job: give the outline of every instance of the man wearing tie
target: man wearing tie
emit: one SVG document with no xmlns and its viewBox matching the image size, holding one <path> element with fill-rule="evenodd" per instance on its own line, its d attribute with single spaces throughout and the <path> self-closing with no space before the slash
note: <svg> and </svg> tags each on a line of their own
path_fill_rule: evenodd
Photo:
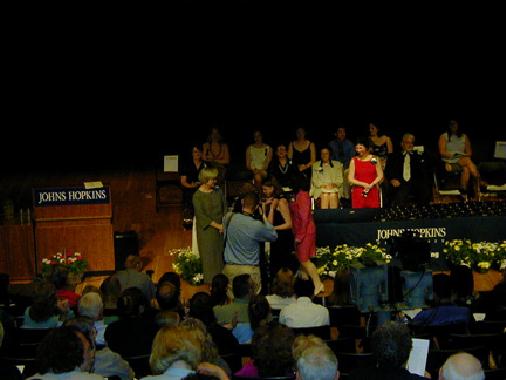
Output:
<svg viewBox="0 0 506 380">
<path fill-rule="evenodd" d="M 388 158 L 385 170 L 385 176 L 391 185 L 390 198 L 392 206 L 401 205 L 413 202 L 420 204 L 428 204 L 431 199 L 431 193 L 430 184 L 428 180 L 429 175 L 428 170 L 425 165 L 425 156 L 419 152 L 414 152 L 413 148 L 415 140 L 415 136 L 411 134 L 407 133 L 403 135 L 401 144 L 402 152 L 391 154 Z"/>
</svg>

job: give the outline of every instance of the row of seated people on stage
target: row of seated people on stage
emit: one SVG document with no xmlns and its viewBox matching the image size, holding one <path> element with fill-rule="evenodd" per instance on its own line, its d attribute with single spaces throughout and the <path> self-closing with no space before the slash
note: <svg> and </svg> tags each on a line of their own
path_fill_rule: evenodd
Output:
<svg viewBox="0 0 506 380">
<path fill-rule="evenodd" d="M 292 187 L 293 178 L 301 174 L 311 185 L 311 195 L 317 200 L 320 208 L 338 208 L 341 201 L 343 207 L 369 208 L 410 203 L 428 204 L 432 199 L 433 172 L 438 164 L 421 149 L 415 149 L 415 136 L 406 132 L 402 137 L 399 150 L 394 150 L 391 137 L 380 133 L 376 124 L 369 123 L 369 136 L 357 139 L 355 143 L 346 138 L 346 131 L 343 126 L 338 127 L 335 134 L 336 138 L 319 151 L 318 157 L 315 143 L 307 139 L 305 130 L 301 128 L 296 129 L 296 139 L 287 145 L 279 144 L 274 152 L 271 146 L 263 142 L 262 134 L 258 129 L 254 133 L 254 143 L 247 147 L 246 152 L 245 165 L 258 189 L 265 180 L 275 180 L 281 188 L 287 189 Z M 440 135 L 438 143 L 439 154 L 444 170 L 450 173 L 460 173 L 460 189 L 467 194 L 472 192 L 471 180 L 479 181 L 478 169 L 472 160 L 472 150 L 469 138 L 459 130 L 458 122 L 452 119 L 446 132 Z M 218 129 L 214 128 L 202 150 L 199 145 L 192 148 L 192 158 L 181 170 L 181 184 L 185 190 L 184 201 L 186 209 L 191 209 L 191 194 L 199 187 L 198 172 L 209 164 L 219 168 L 221 182 L 230 160 L 227 143 L 223 142 Z"/>
<path fill-rule="evenodd" d="M 104 281 L 101 287 L 88 286 L 78 298 L 77 305 L 71 309 L 58 302 L 54 285 L 46 282 L 36 283 L 33 303 L 29 306 L 25 317 L 49 329 L 38 347 L 35 362 L 24 371 L 24 376 L 34 375 L 33 379 L 54 379 L 56 374 L 69 373 L 69 378 L 94 379 L 116 376 L 122 379 L 142 378 L 152 373 L 163 379 L 183 379 L 195 372 L 225 379 L 245 377 L 254 378 L 281 376 L 292 378 L 299 370 L 299 378 L 304 379 L 303 365 L 299 362 L 302 352 L 317 343 L 320 349 L 314 353 L 325 357 L 318 365 L 318 373 L 306 379 L 335 379 L 338 365 L 331 338 L 296 338 L 299 329 L 330 326 L 329 308 L 314 303 L 313 284 L 284 269 L 277 274 L 275 293 L 267 297 L 255 295 L 253 283 L 249 275 L 238 275 L 232 280 L 233 298 L 229 298 L 227 277 L 221 274 L 214 277 L 210 291 L 194 293 L 186 308 L 180 298 L 181 288 L 180 278 L 172 271 L 159 278 L 152 300 L 146 297 L 146 288 L 139 280 L 122 283 L 120 272 Z M 341 368 L 354 379 L 370 378 L 372 371 L 378 371 L 401 378 L 417 379 L 422 377 L 409 374 L 403 367 L 410 353 L 411 332 L 408 326 L 388 321 L 373 333 L 370 345 L 375 359 L 369 367 Z M 439 304 L 422 313 L 420 325 L 426 325 L 430 322 L 445 324 L 449 320 L 459 320 L 470 316 L 465 306 L 447 305 L 448 282 L 435 283 Z M 14 328 L 4 316 L 0 330 L 5 335 L 4 348 L 0 356 L 13 351 L 16 344 Z M 397 349 L 404 348 L 396 357 L 381 354 L 388 343 L 385 339 L 395 339 Z M 132 357 L 149 355 L 149 368 L 133 368 Z M 244 363 L 236 356 L 243 350 L 241 346 L 250 348 L 248 355 L 252 360 Z M 135 271 L 144 275 L 145 283 L 151 283 L 147 274 Z M 477 372 L 482 367 L 474 362 Z M 25 330 L 35 327 L 24 325 Z M 2 365 L 2 370 L 7 371 L 7 366 Z M 504 295 L 504 281 L 501 289 Z"/>
</svg>

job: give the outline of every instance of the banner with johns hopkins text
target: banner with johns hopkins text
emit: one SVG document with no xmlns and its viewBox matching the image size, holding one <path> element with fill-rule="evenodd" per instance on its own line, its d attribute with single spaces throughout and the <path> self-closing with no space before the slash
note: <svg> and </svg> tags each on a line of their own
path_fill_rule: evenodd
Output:
<svg viewBox="0 0 506 380">
<path fill-rule="evenodd" d="M 92 204 L 108 204 L 110 201 L 110 195 L 109 188 L 106 187 L 102 188 L 86 189 L 83 187 L 77 187 L 73 188 L 53 188 L 33 189 L 33 206 L 38 207 L 58 206 L 67 205 Z"/>
</svg>

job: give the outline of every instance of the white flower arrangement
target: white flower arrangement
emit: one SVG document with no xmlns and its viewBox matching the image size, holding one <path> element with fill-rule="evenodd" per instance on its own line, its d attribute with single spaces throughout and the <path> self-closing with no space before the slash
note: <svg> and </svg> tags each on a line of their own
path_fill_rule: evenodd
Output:
<svg viewBox="0 0 506 380">
<path fill-rule="evenodd" d="M 194 254 L 190 247 L 179 249 L 173 249 L 169 251 L 169 256 L 176 256 L 172 265 L 173 270 L 179 274 L 184 280 L 193 285 L 201 285 L 204 281 L 203 269 L 201 261 L 199 257 Z"/>
</svg>

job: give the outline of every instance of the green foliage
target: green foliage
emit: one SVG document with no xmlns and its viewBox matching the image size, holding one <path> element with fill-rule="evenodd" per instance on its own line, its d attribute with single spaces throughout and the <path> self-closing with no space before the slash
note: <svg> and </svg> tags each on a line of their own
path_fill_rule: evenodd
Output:
<svg viewBox="0 0 506 380">
<path fill-rule="evenodd" d="M 175 272 L 177 272 L 183 279 L 189 283 L 194 285 L 198 285 L 202 284 L 204 280 L 202 263 L 199 257 L 193 254 L 193 253 L 189 246 L 185 249 L 174 249 L 170 251 L 170 256 L 176 256 L 172 265 Z"/>
<path fill-rule="evenodd" d="M 361 247 L 356 247 L 345 244 L 336 246 L 333 252 L 329 247 L 323 247 L 317 248 L 317 255 L 315 258 L 315 264 L 317 267 L 319 272 L 340 271 L 348 270 L 352 265 L 380 265 L 390 262 L 391 258 L 386 252 L 384 248 L 375 244 L 368 243 Z"/>
</svg>

